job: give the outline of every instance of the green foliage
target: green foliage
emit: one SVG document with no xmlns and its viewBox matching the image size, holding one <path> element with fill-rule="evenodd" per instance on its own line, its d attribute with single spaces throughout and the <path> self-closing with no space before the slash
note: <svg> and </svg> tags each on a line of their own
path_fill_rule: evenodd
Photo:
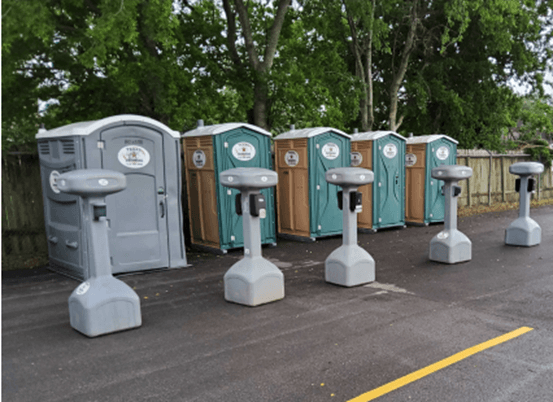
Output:
<svg viewBox="0 0 553 402">
<path fill-rule="evenodd" d="M 436 13 L 429 13 L 428 26 L 441 26 L 443 19 L 439 9 L 458 11 L 465 17 L 450 19 L 457 39 L 452 41 L 453 36 L 443 35 L 439 44 L 434 41 L 423 41 L 417 50 L 412 67 L 406 79 L 406 118 L 402 128 L 404 132 L 425 133 L 442 133 L 450 135 L 460 141 L 459 148 L 479 147 L 501 151 L 503 145 L 501 138 L 506 129 L 516 126 L 522 106 L 522 98 L 516 95 L 508 85 L 510 80 L 516 76 L 534 86 L 536 92 L 540 92 L 539 72 L 544 70 L 547 52 L 543 51 L 540 29 L 549 23 L 543 18 L 546 14 L 532 2 L 523 5 L 517 0 L 478 1 L 467 0 L 454 2 L 434 2 Z"/>
<path fill-rule="evenodd" d="M 519 118 L 519 122 L 516 128 L 511 130 L 511 137 L 519 136 L 513 141 L 519 149 L 521 148 L 535 160 L 543 163 L 547 166 L 550 167 L 553 159 L 553 152 L 548 144 L 553 143 L 553 107 L 547 103 L 546 99 L 538 98 L 529 98 L 524 101 Z"/>
<path fill-rule="evenodd" d="M 97 119 L 124 112 L 150 116 L 178 130 L 191 129 L 199 118 L 210 124 L 232 121 L 252 121 L 252 111 L 257 101 L 254 87 L 261 82 L 266 88 L 267 125 L 278 133 L 286 130 L 292 122 L 298 127 L 331 126 L 350 132 L 360 125 L 359 109 L 366 85 L 359 77 L 346 10 L 354 21 L 359 41 L 366 45 L 371 37 L 375 130 L 388 128 L 391 83 L 404 50 L 412 7 L 416 3 L 418 8 L 415 46 L 399 91 L 398 115 L 405 117 L 399 133 L 445 133 L 459 140 L 461 148 L 481 147 L 498 150 L 505 146 L 522 146 L 542 161 L 551 161 L 551 153 L 539 139 L 553 140 L 553 114 L 550 101 L 543 96 L 543 74 L 547 60 L 553 57 L 551 2 L 527 0 L 379 0 L 371 1 L 300 0 L 287 10 L 272 67 L 262 74 L 250 64 L 237 15 L 235 54 L 228 43 L 229 28 L 221 0 L 25 0 L 4 0 L 2 10 L 2 146 L 5 151 L 35 149 L 34 137 L 41 122 L 50 128 L 78 121 Z M 263 59 L 278 0 L 245 2 L 258 56 Z M 516 95 L 509 85 L 513 77 L 534 87 L 529 99 Z M 501 139 L 514 127 L 519 135 L 505 142 Z M 39 115 L 38 108 L 43 101 L 56 101 Z M 228 0 L 232 11 L 236 11 L 235 0 Z"/>
</svg>

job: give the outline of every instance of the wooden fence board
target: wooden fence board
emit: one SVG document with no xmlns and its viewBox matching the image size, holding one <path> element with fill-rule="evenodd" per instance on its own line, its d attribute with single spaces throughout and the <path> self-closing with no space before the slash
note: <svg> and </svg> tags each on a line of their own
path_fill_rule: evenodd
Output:
<svg viewBox="0 0 553 402">
<path fill-rule="evenodd" d="M 15 264 L 21 264 L 28 265 L 28 261 L 40 262 L 44 263 L 47 259 L 48 252 L 45 233 L 41 182 L 38 155 L 8 155 L 2 155 L 2 268 L 11 268 Z"/>
</svg>

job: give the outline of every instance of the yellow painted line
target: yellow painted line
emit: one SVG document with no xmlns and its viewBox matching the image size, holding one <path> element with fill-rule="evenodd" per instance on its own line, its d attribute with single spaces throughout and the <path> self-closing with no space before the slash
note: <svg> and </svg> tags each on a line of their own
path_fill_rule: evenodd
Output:
<svg viewBox="0 0 553 402">
<path fill-rule="evenodd" d="M 373 390 L 358 396 L 347 402 L 365 402 L 370 401 L 422 378 L 428 375 L 451 365 L 482 351 L 505 342 L 533 330 L 533 328 L 527 327 L 521 327 L 521 328 L 474 346 L 419 370 L 398 379 Z"/>
</svg>

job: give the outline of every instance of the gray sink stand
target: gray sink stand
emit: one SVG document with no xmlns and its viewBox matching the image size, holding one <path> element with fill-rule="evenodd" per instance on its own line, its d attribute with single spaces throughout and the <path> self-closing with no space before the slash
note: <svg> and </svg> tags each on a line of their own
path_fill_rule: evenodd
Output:
<svg viewBox="0 0 553 402">
<path fill-rule="evenodd" d="M 511 173 L 520 176 L 520 202 L 519 217 L 510 224 L 505 233 L 505 245 L 530 247 L 541 244 L 541 228 L 537 222 L 530 218 L 530 213 L 531 191 L 527 191 L 530 178 L 534 175 L 542 173 L 544 169 L 543 164 L 535 162 L 522 162 L 511 165 L 509 169 Z"/>
<path fill-rule="evenodd" d="M 360 185 L 371 183 L 373 179 L 373 174 L 370 170 L 358 168 L 339 168 L 326 171 L 326 180 L 342 187 L 343 236 L 342 245 L 331 253 L 325 261 L 325 280 L 330 283 L 347 287 L 357 286 L 375 281 L 375 261 L 369 253 L 358 245 L 357 222 L 357 211 L 350 211 L 350 193 L 355 192 Z"/>
<path fill-rule="evenodd" d="M 93 337 L 142 326 L 139 296 L 126 284 L 112 276 L 106 219 L 104 216 L 94 219 L 94 208 L 105 208 L 105 195 L 123 190 L 126 185 L 125 176 L 121 173 L 104 170 L 77 170 L 60 175 L 57 181 L 58 188 L 62 191 L 73 194 L 79 195 L 83 198 L 84 214 L 84 226 L 89 233 L 88 253 L 90 272 L 90 276 L 73 291 L 68 301 L 69 306 L 70 324 L 74 329 L 89 337 Z M 104 187 L 88 189 L 82 184 L 103 181 L 109 183 Z"/>
<path fill-rule="evenodd" d="M 235 168 L 220 173 L 221 185 L 239 189 L 241 193 L 241 205 L 243 225 L 244 247 L 244 257 L 229 269 L 224 276 L 224 292 L 226 300 L 232 302 L 249 306 L 255 306 L 279 300 L 284 298 L 284 275 L 274 264 L 262 257 L 261 246 L 260 216 L 251 216 L 250 211 L 250 195 L 260 195 L 259 189 L 276 185 L 278 180 L 276 172 L 261 168 Z M 234 178 L 229 181 L 229 177 Z"/>
<path fill-rule="evenodd" d="M 453 264 L 471 260 L 472 256 L 472 244 L 468 237 L 457 229 L 457 209 L 458 203 L 457 199 L 459 194 L 455 195 L 454 190 L 459 180 L 466 179 L 472 176 L 472 169 L 465 166 L 450 165 L 433 168 L 431 172 L 432 177 L 444 181 L 445 210 L 444 219 L 444 229 L 431 239 L 430 246 L 429 259 L 435 261 L 449 264 Z"/>
</svg>

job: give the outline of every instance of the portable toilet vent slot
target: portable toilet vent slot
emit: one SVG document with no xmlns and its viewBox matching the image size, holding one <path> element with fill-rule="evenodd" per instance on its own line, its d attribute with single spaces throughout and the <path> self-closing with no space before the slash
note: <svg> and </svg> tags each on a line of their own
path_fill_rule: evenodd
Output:
<svg viewBox="0 0 553 402">
<path fill-rule="evenodd" d="M 243 167 L 272 169 L 270 147 L 271 133 L 256 126 L 244 123 L 229 123 L 205 126 L 201 120 L 197 128 L 183 134 L 183 143 L 191 238 L 191 242 L 194 246 L 226 254 L 228 249 L 243 247 L 244 243 L 242 227 L 242 216 L 235 213 L 235 197 L 240 193 L 237 189 L 224 187 L 219 181 L 219 175 L 224 171 L 229 169 Z M 266 216 L 261 222 L 261 244 L 276 244 L 276 238 L 273 188 L 265 188 L 260 191 L 267 199 Z"/>
<path fill-rule="evenodd" d="M 333 128 L 323 127 L 293 130 L 275 137 L 275 166 L 280 179 L 277 185 L 278 231 L 279 235 L 300 240 L 312 240 L 319 237 L 342 234 L 342 213 L 338 207 L 337 194 L 340 188 L 326 181 L 325 174 L 329 169 L 349 166 L 350 136 L 342 131 Z"/>
<path fill-rule="evenodd" d="M 406 174 L 405 215 L 406 222 L 411 224 L 420 225 L 444 221 L 445 201 L 442 189 L 444 181 L 431 178 L 431 170 L 436 167 L 456 164 L 457 146 L 458 142 L 452 138 L 445 135 L 434 134 L 408 138 L 405 158 Z"/>
<path fill-rule="evenodd" d="M 184 242 L 181 193 L 180 134 L 159 122 L 147 117 L 132 115 L 118 115 L 99 120 L 76 123 L 50 130 L 40 129 L 36 136 L 39 152 L 44 204 L 46 233 L 48 241 L 50 266 L 53 270 L 81 280 L 89 277 L 88 247 L 90 243 L 83 225 L 82 200 L 77 196 L 61 192 L 57 187 L 57 179 L 63 173 L 78 169 L 105 169 L 122 173 L 126 176 L 127 184 L 126 191 L 106 196 L 107 213 L 106 217 L 109 227 L 110 260 L 113 274 L 134 272 L 162 268 L 174 268 L 187 266 Z"/>
</svg>

